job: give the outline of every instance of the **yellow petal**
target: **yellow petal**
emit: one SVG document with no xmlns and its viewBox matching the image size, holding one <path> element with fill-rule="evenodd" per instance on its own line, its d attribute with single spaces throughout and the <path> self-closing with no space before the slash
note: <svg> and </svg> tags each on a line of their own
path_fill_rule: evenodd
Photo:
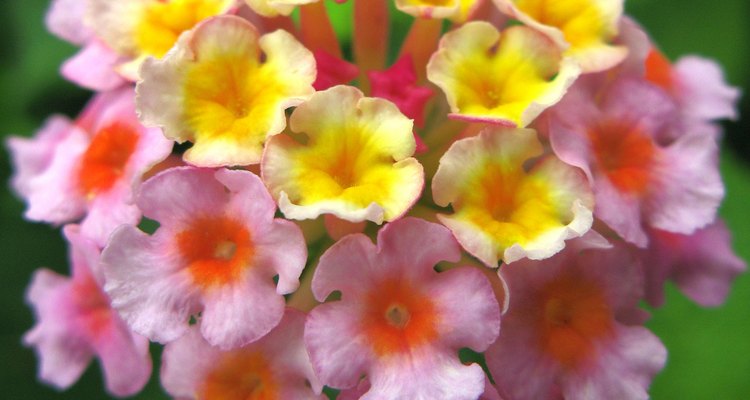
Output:
<svg viewBox="0 0 750 400">
<path fill-rule="evenodd" d="M 280 16 L 280 15 L 287 16 L 293 12 L 296 6 L 301 5 L 314 3 L 320 0 L 245 0 L 245 2 L 255 13 L 268 18 Z"/>
<path fill-rule="evenodd" d="M 597 72 L 611 68 L 622 61 L 627 54 L 627 48 L 620 46 L 613 46 L 609 44 L 618 32 L 618 25 L 623 12 L 623 0 L 493 0 L 500 10 L 550 37 L 562 48 L 566 48 L 565 55 L 575 58 L 585 73 Z"/>
<path fill-rule="evenodd" d="M 127 1 L 89 0 L 86 17 L 87 25 L 92 27 L 98 37 L 127 60 L 125 66 L 120 67 L 129 79 L 137 79 L 138 66 L 148 56 L 160 58 L 175 44 L 181 33 L 191 29 L 204 19 L 226 13 L 235 6 L 235 0 L 133 0 Z"/>
<path fill-rule="evenodd" d="M 557 102 L 581 72 L 573 61 L 562 57 L 561 52 L 555 44 L 544 35 L 526 27 L 518 26 L 509 28 L 501 33 L 487 22 L 471 22 L 445 35 L 441 41 L 439 50 L 432 57 L 427 67 L 428 79 L 440 87 L 446 95 L 455 118 L 524 127 L 534 120 L 543 110 Z"/>
</svg>

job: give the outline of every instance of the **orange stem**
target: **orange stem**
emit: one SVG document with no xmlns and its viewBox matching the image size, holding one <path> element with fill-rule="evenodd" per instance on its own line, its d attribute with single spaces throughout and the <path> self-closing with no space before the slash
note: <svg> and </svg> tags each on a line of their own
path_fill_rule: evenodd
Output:
<svg viewBox="0 0 750 400">
<path fill-rule="evenodd" d="M 365 73 L 372 70 L 381 70 L 385 68 L 389 30 L 389 13 L 387 0 L 355 0 L 354 5 L 354 21 L 353 46 L 355 59 L 360 69 L 360 86 L 365 93 L 369 93 L 369 81 Z"/>
<path fill-rule="evenodd" d="M 342 58 L 342 53 L 339 44 L 338 39 L 332 26 L 323 1 L 322 0 L 315 3 L 308 4 L 300 7 L 300 33 L 303 43 L 311 50 L 321 50 L 326 52 L 330 55 L 338 58 Z"/>
<path fill-rule="evenodd" d="M 442 29 L 442 20 L 436 19 L 427 19 L 417 18 L 414 21 L 401 48 L 399 58 L 406 54 L 410 54 L 420 83 L 426 79 L 426 65 L 430 58 L 437 48 Z"/>
</svg>

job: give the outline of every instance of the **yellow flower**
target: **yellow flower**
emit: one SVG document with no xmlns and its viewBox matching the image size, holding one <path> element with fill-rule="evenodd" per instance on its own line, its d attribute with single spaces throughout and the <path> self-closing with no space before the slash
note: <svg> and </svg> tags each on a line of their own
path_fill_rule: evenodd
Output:
<svg viewBox="0 0 750 400">
<path fill-rule="evenodd" d="M 557 102 L 581 72 L 575 62 L 562 56 L 561 52 L 551 40 L 530 28 L 519 26 L 509 28 L 500 33 L 487 22 L 471 22 L 456 30 L 445 35 L 441 41 L 439 50 L 432 57 L 427 67 L 427 78 L 440 87 L 446 95 L 454 118 L 513 126 L 525 127 L 535 119 L 543 110 Z"/>
<path fill-rule="evenodd" d="M 457 141 L 444 155 L 432 182 L 433 197 L 437 205 L 446 206 L 451 203 L 455 214 L 437 216 L 451 230 L 464 248 L 487 265 L 495 268 L 499 259 L 509 263 L 522 258 L 541 259 L 552 256 L 563 248 L 565 240 L 580 236 L 590 229 L 592 223 L 593 195 L 583 172 L 562 162 L 552 155 L 537 159 L 542 153 L 542 146 L 533 130 L 496 128 L 485 130 L 477 136 Z"/>
<path fill-rule="evenodd" d="M 166 136 L 178 142 L 190 141 L 195 144 L 184 155 L 185 161 L 200 166 L 243 165 L 260 163 L 264 143 L 269 136 L 280 133 L 286 126 L 285 108 L 297 105 L 314 92 L 312 85 L 316 75 L 314 56 L 288 32 L 280 30 L 261 36 L 249 22 L 235 16 L 220 16 L 207 20 L 180 38 L 174 49 L 161 60 L 148 59 L 142 67 L 142 79 L 137 86 L 137 104 L 143 124 L 161 126 Z"/>
<path fill-rule="evenodd" d="M 422 166 L 412 156 L 415 150 L 415 142 L 412 132 L 413 123 L 401 113 L 393 103 L 383 99 L 366 97 L 355 87 L 338 86 L 316 93 L 306 102 L 297 107 L 290 118 L 290 125 L 293 131 L 305 135 L 278 135 L 268 141 L 261 168 L 264 180 L 285 216 L 292 219 L 313 219 L 322 214 L 332 214 L 339 218 L 354 222 L 368 220 L 380 223 L 393 220 L 404 214 L 419 197 L 424 181 Z"/>
</svg>

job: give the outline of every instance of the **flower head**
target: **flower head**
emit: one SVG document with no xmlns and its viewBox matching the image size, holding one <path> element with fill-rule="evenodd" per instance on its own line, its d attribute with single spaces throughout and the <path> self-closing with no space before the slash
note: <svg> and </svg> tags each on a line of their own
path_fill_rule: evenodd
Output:
<svg viewBox="0 0 750 400">
<path fill-rule="evenodd" d="M 461 252 L 447 229 L 439 225 L 412 218 L 405 218 L 388 224 L 379 231 L 377 248 L 365 235 L 357 234 L 343 238 L 322 256 L 313 280 L 312 288 L 316 298 L 322 302 L 334 291 L 341 291 L 341 300 L 320 305 L 309 314 L 305 329 L 305 341 L 316 372 L 322 383 L 338 388 L 355 387 L 363 374 L 370 381 L 370 390 L 362 397 L 384 399 L 407 398 L 419 399 L 442 398 L 468 399 L 477 398 L 482 392 L 484 375 L 478 365 L 463 366 L 458 360 L 456 351 L 463 346 L 482 352 L 497 336 L 500 316 L 498 304 L 488 281 L 480 271 L 472 268 L 459 268 L 438 274 L 432 267 L 441 260 L 456 261 Z"/>
<path fill-rule="evenodd" d="M 625 246 L 621 244 L 613 248 L 590 248 L 581 250 L 581 246 L 572 245 L 556 256 L 542 261 L 525 260 L 501 269 L 500 273 L 506 280 L 512 299 L 508 312 L 503 316 L 504 334 L 490 347 L 486 355 L 489 368 L 500 390 L 513 399 L 533 399 L 559 397 L 570 398 L 596 398 L 647 399 L 646 384 L 666 363 L 666 349 L 651 332 L 638 324 L 641 318 L 637 306 L 642 293 L 643 283 L 637 263 Z"/>
<path fill-rule="evenodd" d="M 445 206 L 452 204 L 455 213 L 451 215 L 439 215 L 441 222 L 450 228 L 464 248 L 488 266 L 494 267 L 500 259 L 509 263 L 525 257 L 540 259 L 549 257 L 564 248 L 564 241 L 584 234 L 592 224 L 593 197 L 582 173 L 550 155 L 529 164 L 534 159 L 542 155 L 542 147 L 533 130 L 497 129 L 486 129 L 477 136 L 456 141 L 440 160 L 440 166 L 432 181 L 433 198 L 438 205 Z"/>
<path fill-rule="evenodd" d="M 183 156 L 191 164 L 204 166 L 259 164 L 264 142 L 270 137 L 282 131 L 286 124 L 284 109 L 298 104 L 314 92 L 312 85 L 315 80 L 315 60 L 312 53 L 305 48 L 288 32 L 280 30 L 260 36 L 254 26 L 245 20 L 234 16 L 223 16 L 207 19 L 180 37 L 174 49 L 161 60 L 148 59 L 142 67 L 142 79 L 136 87 L 138 108 L 142 121 L 149 126 L 161 126 L 166 136 L 178 142 L 190 141 L 194 144 Z"/>
<path fill-rule="evenodd" d="M 200 316 L 202 334 L 210 344 L 226 349 L 240 346 L 259 339 L 280 322 L 284 307 L 283 295 L 295 290 L 306 259 L 306 250 L 300 230 L 292 222 L 274 219 L 275 205 L 258 177 L 246 171 L 211 170 L 183 167 L 168 170 L 147 181 L 135 201 L 146 216 L 161 224 L 152 237 L 132 226 L 123 226 L 115 231 L 103 253 L 102 260 L 107 283 L 105 289 L 112 299 L 112 304 L 132 328 L 153 340 L 164 342 L 175 340 L 189 330 L 190 318 Z M 278 285 L 271 279 L 278 274 Z"/>
<path fill-rule="evenodd" d="M 595 214 L 624 239 L 644 248 L 648 240 L 643 226 L 647 226 L 676 233 L 689 234 L 711 222 L 724 193 L 717 165 L 718 150 L 714 138 L 706 135 L 688 134 L 665 144 L 659 139 L 665 137 L 664 131 L 671 129 L 677 116 L 674 104 L 664 92 L 642 80 L 627 78 L 621 78 L 602 87 L 585 80 L 578 83 L 564 100 L 552 110 L 553 120 L 549 125 L 550 141 L 555 152 L 564 162 L 584 169 L 591 183 L 596 197 Z"/>
<path fill-rule="evenodd" d="M 219 399 L 234 400 L 257 399 L 321 399 L 326 398 L 320 394 L 322 388 L 314 374 L 303 341 L 303 334 L 305 315 L 292 309 L 287 309 L 280 323 L 260 340 L 232 350 L 223 351 L 208 344 L 202 336 L 197 325 L 191 327 L 189 331 L 179 339 L 166 345 L 164 350 L 161 377 L 164 387 L 170 395 L 183 399 Z"/>
<path fill-rule="evenodd" d="M 37 323 L 24 337 L 24 344 L 35 347 L 40 361 L 39 377 L 59 388 L 67 388 L 79 379 L 94 355 L 100 360 L 107 388 L 113 395 L 126 396 L 139 392 L 151 375 L 151 361 L 148 349 L 148 341 L 143 337 L 133 333 L 110 306 L 109 299 L 104 293 L 101 287 L 103 279 L 98 267 L 100 252 L 95 243 L 82 236 L 78 226 L 68 225 L 64 230 L 69 245 L 72 278 L 63 277 L 47 269 L 38 269 L 27 292 L 27 299 L 35 311 Z"/>
<path fill-rule="evenodd" d="M 131 203 L 133 190 L 139 185 L 143 174 L 169 155 L 173 144 L 164 138 L 158 130 L 145 128 L 138 121 L 135 114 L 132 89 L 124 89 L 97 95 L 75 123 L 61 117 L 56 117 L 49 122 L 36 138 L 29 139 L 13 138 L 8 142 L 17 164 L 17 174 L 14 181 L 16 189 L 28 202 L 26 216 L 30 219 L 58 224 L 75 221 L 83 217 L 82 232 L 103 247 L 110 233 L 122 223 L 137 224 L 141 212 Z"/>
<path fill-rule="evenodd" d="M 427 67 L 428 78 L 445 92 L 453 117 L 466 120 L 524 127 L 531 123 L 543 110 L 559 100 L 581 71 L 572 60 L 563 58 L 561 52 L 551 40 L 532 29 L 520 26 L 507 28 L 501 32 L 487 22 L 470 22 L 458 29 L 445 35 L 441 40 L 439 49 L 432 57 Z"/>
<path fill-rule="evenodd" d="M 423 184 L 423 168 L 412 156 L 416 147 L 412 131 L 412 121 L 401 114 L 395 105 L 382 99 L 364 97 L 355 87 L 337 86 L 322 92 L 318 92 L 294 111 L 290 119 L 292 131 L 306 135 L 305 140 L 296 140 L 290 135 L 277 135 L 267 145 L 262 164 L 263 178 L 271 193 L 279 201 L 279 207 L 287 218 L 298 219 L 315 218 L 321 214 L 328 213 L 353 222 L 368 220 L 378 223 L 394 220 L 406 212 L 420 195 Z"/>
</svg>

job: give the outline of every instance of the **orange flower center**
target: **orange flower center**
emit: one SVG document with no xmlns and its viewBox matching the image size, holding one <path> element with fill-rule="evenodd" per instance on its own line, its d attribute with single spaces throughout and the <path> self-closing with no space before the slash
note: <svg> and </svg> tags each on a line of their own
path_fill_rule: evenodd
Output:
<svg viewBox="0 0 750 400">
<path fill-rule="evenodd" d="M 574 368 L 593 357 L 596 351 L 595 343 L 612 334 L 613 330 L 613 316 L 600 287 L 594 282 L 583 280 L 577 277 L 567 276 L 549 283 L 540 293 L 541 305 L 539 309 L 541 325 L 540 336 L 542 349 L 567 368 Z"/>
<path fill-rule="evenodd" d="M 243 351 L 227 354 L 218 362 L 216 367 L 208 374 L 199 392 L 199 398 L 207 400 L 217 399 L 226 400 L 269 400 L 278 398 L 278 386 L 266 359 L 259 352 Z"/>
<path fill-rule="evenodd" d="M 605 122 L 589 132 L 589 136 L 592 143 L 592 148 L 599 164 L 615 187 L 621 191 L 632 194 L 641 195 L 645 193 L 651 181 L 652 165 L 656 157 L 657 148 L 653 140 L 649 137 L 639 128 L 616 122 Z"/>
<path fill-rule="evenodd" d="M 110 189 L 123 174 L 128 161 L 135 150 L 140 136 L 131 125 L 119 122 L 114 122 L 98 132 L 83 155 L 78 177 L 80 190 L 87 196 L 92 196 Z"/>
<path fill-rule="evenodd" d="M 250 234 L 246 228 L 236 221 L 224 216 L 202 216 L 193 220 L 188 228 L 178 233 L 176 240 L 179 251 L 186 263 L 195 283 L 203 288 L 231 283 L 237 280 L 249 265 L 254 252 L 254 248 Z"/>
<path fill-rule="evenodd" d="M 437 327 L 438 318 L 433 302 L 425 295 L 416 291 L 410 283 L 399 280 L 387 280 L 378 285 L 365 296 L 365 313 L 363 320 L 364 330 L 371 343 L 376 354 L 382 356 L 404 352 L 432 341 L 437 337 Z"/>
</svg>

